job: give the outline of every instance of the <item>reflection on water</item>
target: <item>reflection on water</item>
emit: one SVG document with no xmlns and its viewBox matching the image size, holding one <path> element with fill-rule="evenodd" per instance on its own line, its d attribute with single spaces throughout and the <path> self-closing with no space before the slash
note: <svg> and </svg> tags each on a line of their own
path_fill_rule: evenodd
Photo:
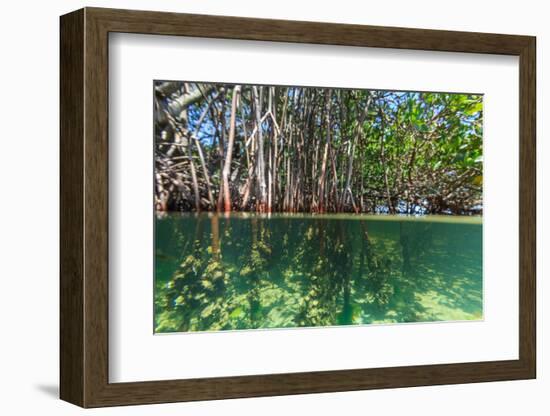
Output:
<svg viewBox="0 0 550 416">
<path fill-rule="evenodd" d="M 155 289 L 155 332 L 169 332 L 324 326 L 357 324 L 471 320 L 482 318 L 482 227 L 480 218 L 464 217 L 427 217 L 417 218 L 346 215 L 273 215 L 268 218 L 255 215 L 170 214 L 156 217 Z"/>
</svg>

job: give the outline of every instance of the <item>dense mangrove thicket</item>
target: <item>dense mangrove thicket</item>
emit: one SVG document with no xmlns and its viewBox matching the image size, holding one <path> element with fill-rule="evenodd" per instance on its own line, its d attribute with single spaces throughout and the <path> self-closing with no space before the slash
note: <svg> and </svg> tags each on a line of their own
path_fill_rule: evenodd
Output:
<svg viewBox="0 0 550 416">
<path fill-rule="evenodd" d="M 482 95 L 294 87 L 216 84 L 162 81 L 154 83 L 155 111 L 155 206 L 158 211 L 198 211 L 309 212 L 313 213 L 336 212 L 451 214 L 480 213 L 482 208 Z"/>
</svg>

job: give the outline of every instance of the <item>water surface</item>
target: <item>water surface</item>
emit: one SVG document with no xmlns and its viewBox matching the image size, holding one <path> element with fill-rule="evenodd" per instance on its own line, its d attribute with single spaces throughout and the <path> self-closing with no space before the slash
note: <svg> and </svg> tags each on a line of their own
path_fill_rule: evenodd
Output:
<svg viewBox="0 0 550 416">
<path fill-rule="evenodd" d="M 353 215 L 280 215 L 232 214 L 228 216 L 213 214 L 162 214 L 155 219 L 155 332 L 173 332 L 329 326 L 338 325 L 474 320 L 482 318 L 482 222 L 480 217 L 416 217 Z"/>
</svg>

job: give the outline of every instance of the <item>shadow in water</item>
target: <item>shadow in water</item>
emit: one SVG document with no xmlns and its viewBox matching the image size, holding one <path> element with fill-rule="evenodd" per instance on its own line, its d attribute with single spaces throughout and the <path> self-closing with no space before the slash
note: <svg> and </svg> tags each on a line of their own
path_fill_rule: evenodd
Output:
<svg viewBox="0 0 550 416">
<path fill-rule="evenodd" d="M 482 315 L 482 252 L 481 223 L 448 220 L 435 222 L 428 219 L 377 219 L 354 216 L 301 216 L 275 215 L 268 218 L 254 215 L 219 216 L 215 215 L 186 215 L 176 214 L 157 219 L 156 229 L 155 332 L 164 332 L 344 325 L 379 323 L 418 322 L 480 319 Z"/>
</svg>

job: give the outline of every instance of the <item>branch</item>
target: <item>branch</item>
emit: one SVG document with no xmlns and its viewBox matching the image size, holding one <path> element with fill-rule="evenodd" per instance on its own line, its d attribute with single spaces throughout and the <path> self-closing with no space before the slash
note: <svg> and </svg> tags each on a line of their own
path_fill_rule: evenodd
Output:
<svg viewBox="0 0 550 416">
<path fill-rule="evenodd" d="M 175 99 L 170 101 L 168 105 L 173 115 L 179 116 L 186 108 L 195 103 L 203 99 L 203 91 L 198 88 L 187 94 L 184 94 Z M 208 84 L 204 93 L 205 95 L 214 89 L 214 85 Z"/>
</svg>

